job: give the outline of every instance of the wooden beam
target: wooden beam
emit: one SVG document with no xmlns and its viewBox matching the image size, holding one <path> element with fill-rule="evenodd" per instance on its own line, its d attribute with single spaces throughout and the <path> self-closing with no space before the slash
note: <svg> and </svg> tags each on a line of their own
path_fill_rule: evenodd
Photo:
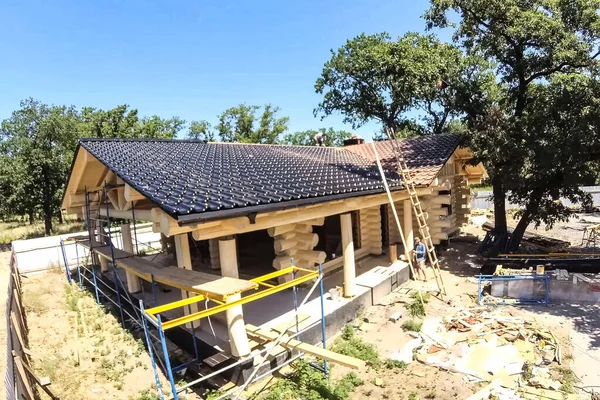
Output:
<svg viewBox="0 0 600 400">
<path fill-rule="evenodd" d="M 174 239 L 177 263 L 177 267 L 188 270 L 193 270 L 189 246 L 188 234 L 182 234 L 180 235 L 176 235 Z M 184 308 L 184 315 L 198 313 L 198 303 L 194 303 Z M 183 300 L 193 296 L 194 295 L 185 290 L 181 290 L 181 299 Z M 185 326 L 191 329 L 200 325 L 200 320 L 188 323 Z"/>
<path fill-rule="evenodd" d="M 226 309 L 226 317 L 230 342 L 231 352 L 235 357 L 244 357 L 250 354 L 250 348 L 245 328 L 243 313 L 243 307 L 240 305 Z M 221 266 L 222 275 L 234 278 L 239 278 L 239 272 L 237 256 L 236 241 L 234 237 L 233 239 L 219 240 L 219 255 Z M 227 302 L 238 301 L 241 297 L 241 293 L 227 298 Z"/>
<path fill-rule="evenodd" d="M 146 198 L 140 193 L 127 184 L 125 184 L 124 189 L 124 196 L 127 201 L 131 201 L 142 200 Z"/>
<path fill-rule="evenodd" d="M 121 231 L 123 246 L 123 250 L 129 253 L 134 254 L 134 249 L 132 237 L 130 224 L 121 224 Z M 141 285 L 139 279 L 135 274 L 128 270 L 126 270 L 126 276 L 127 286 L 129 293 L 136 293 L 141 291 Z"/>
<path fill-rule="evenodd" d="M 109 209 L 109 214 L 111 218 L 116 218 L 133 220 L 133 214 L 131 210 L 119 210 L 112 208 Z M 139 221 L 139 220 L 146 221 L 152 221 L 152 217 L 151 210 L 141 210 L 135 209 L 135 219 Z M 106 207 L 102 206 L 99 210 L 101 216 L 106 216 L 107 212 Z"/>
<path fill-rule="evenodd" d="M 167 216 L 172 221 L 163 224 L 161 219 L 161 232 L 167 236 L 171 236 L 175 233 L 193 231 L 194 240 L 201 240 L 271 228 L 282 225 L 297 224 L 308 224 L 310 220 L 376 206 L 387 203 L 387 194 L 378 194 L 352 199 L 323 203 L 309 207 L 304 207 L 282 212 L 271 212 L 257 215 L 253 225 L 246 216 L 223 220 L 219 229 L 208 228 L 205 224 L 192 224 L 179 227 L 174 219 Z M 408 199 L 410 195 L 405 191 L 392 192 L 393 200 L 398 201 Z M 428 195 L 432 193 L 432 188 L 417 188 L 418 196 Z"/>
<path fill-rule="evenodd" d="M 355 259 L 353 239 L 352 216 L 350 213 L 340 214 L 342 248 L 344 261 L 343 270 L 344 282 L 343 280 L 344 297 L 354 297 L 356 294 L 356 276 Z"/>
<path fill-rule="evenodd" d="M 282 340 L 279 344 L 287 349 L 300 351 L 307 354 L 341 365 L 354 369 L 359 369 L 364 368 L 365 362 L 361 360 L 351 357 L 333 352 L 329 350 L 311 345 L 297 340 L 284 335 Z M 279 333 L 273 330 L 268 330 L 263 328 L 259 328 L 249 324 L 245 325 L 246 330 L 251 336 L 270 341 L 277 340 Z"/>
</svg>

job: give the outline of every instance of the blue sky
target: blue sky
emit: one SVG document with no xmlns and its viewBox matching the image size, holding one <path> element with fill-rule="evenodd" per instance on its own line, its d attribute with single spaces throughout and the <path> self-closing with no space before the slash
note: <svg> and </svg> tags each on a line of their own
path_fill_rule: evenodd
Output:
<svg viewBox="0 0 600 400">
<path fill-rule="evenodd" d="M 313 110 L 321 98 L 314 92 L 314 83 L 331 51 L 362 32 L 371 33 L 387 31 L 394 37 L 409 31 L 424 31 L 424 20 L 420 17 L 429 4 L 426 0 L 332 1 L 221 1 L 145 1 L 139 0 L 57 1 L 3 0 L 0 4 L 0 119 L 7 118 L 23 98 L 33 97 L 47 103 L 108 108 L 125 103 L 139 109 L 141 115 L 179 116 L 187 121 L 203 119 L 213 122 L 221 111 L 240 103 L 255 104 L 273 103 L 281 108 L 281 115 L 290 116 L 290 131 L 332 126 L 338 129 L 352 129 L 341 122 L 342 117 L 329 117 L 323 121 L 313 117 Z M 368 138 L 377 127 L 374 123 L 356 131 Z"/>
</svg>

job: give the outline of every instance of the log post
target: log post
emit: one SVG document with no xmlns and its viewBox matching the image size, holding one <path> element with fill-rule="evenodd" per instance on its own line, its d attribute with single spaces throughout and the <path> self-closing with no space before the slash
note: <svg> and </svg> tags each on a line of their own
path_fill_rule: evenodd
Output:
<svg viewBox="0 0 600 400">
<path fill-rule="evenodd" d="M 244 357 L 250 355 L 250 348 L 246 332 L 242 306 L 241 305 L 226 309 L 226 316 L 230 342 L 231 352 L 235 357 Z M 227 237 L 219 241 L 219 255 L 221 266 L 222 275 L 234 278 L 239 278 L 237 258 L 236 241 L 234 237 Z M 226 302 L 232 302 L 241 298 L 240 294 L 227 297 Z"/>
<path fill-rule="evenodd" d="M 174 236 L 177 265 L 180 268 L 192 270 L 192 265 L 190 253 L 188 235 L 187 233 L 183 233 Z M 185 315 L 198 312 L 198 304 L 194 303 L 189 306 L 184 306 L 184 313 Z M 181 293 L 183 299 L 194 296 L 195 294 L 182 290 Z M 197 328 L 200 324 L 200 320 L 198 320 L 193 322 L 193 326 Z M 192 329 L 192 322 L 186 324 L 186 327 Z"/>
<path fill-rule="evenodd" d="M 343 266 L 344 276 L 344 281 L 343 285 L 345 297 L 354 297 L 356 290 L 356 282 L 355 284 L 356 276 L 355 267 L 354 250 L 352 230 L 352 218 L 350 213 L 340 214 L 343 256 L 344 260 Z"/>
<path fill-rule="evenodd" d="M 413 250 L 414 245 L 413 222 L 412 209 L 412 205 L 411 200 L 404 200 L 403 205 L 403 214 L 404 218 L 403 229 L 406 245 L 408 246 L 408 251 Z"/>
<path fill-rule="evenodd" d="M 123 250 L 129 253 L 134 254 L 133 243 L 131 232 L 130 224 L 121 224 L 121 232 L 123 244 Z M 126 270 L 126 278 L 128 291 L 131 293 L 136 293 L 141 291 L 141 287 L 139 279 L 136 275 L 128 270 Z"/>
</svg>

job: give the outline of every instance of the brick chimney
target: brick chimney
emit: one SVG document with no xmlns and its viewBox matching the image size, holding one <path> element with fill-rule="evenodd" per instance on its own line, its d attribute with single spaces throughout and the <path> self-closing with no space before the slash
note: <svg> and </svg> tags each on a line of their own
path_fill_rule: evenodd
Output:
<svg viewBox="0 0 600 400">
<path fill-rule="evenodd" d="M 365 140 L 360 136 L 356 134 L 353 134 L 349 139 L 345 139 L 344 142 L 344 146 L 354 145 L 359 144 L 364 144 L 365 142 Z"/>
</svg>

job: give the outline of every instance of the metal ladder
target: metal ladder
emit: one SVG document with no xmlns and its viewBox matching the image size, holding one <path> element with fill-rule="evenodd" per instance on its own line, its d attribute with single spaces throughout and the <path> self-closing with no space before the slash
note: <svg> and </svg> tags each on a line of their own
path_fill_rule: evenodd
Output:
<svg viewBox="0 0 600 400">
<path fill-rule="evenodd" d="M 435 248 L 432 241 L 427 221 L 420 202 L 412 175 L 408 167 L 400 145 L 393 130 L 386 127 L 386 132 L 391 144 L 398 166 L 398 170 L 402 178 L 402 181 L 409 194 L 411 203 L 418 223 L 419 231 L 421 233 L 422 241 L 426 248 L 426 252 L 435 277 L 438 288 L 442 295 L 446 295 L 446 291 L 441 274 L 439 266 L 439 261 L 436 254 Z"/>
</svg>

